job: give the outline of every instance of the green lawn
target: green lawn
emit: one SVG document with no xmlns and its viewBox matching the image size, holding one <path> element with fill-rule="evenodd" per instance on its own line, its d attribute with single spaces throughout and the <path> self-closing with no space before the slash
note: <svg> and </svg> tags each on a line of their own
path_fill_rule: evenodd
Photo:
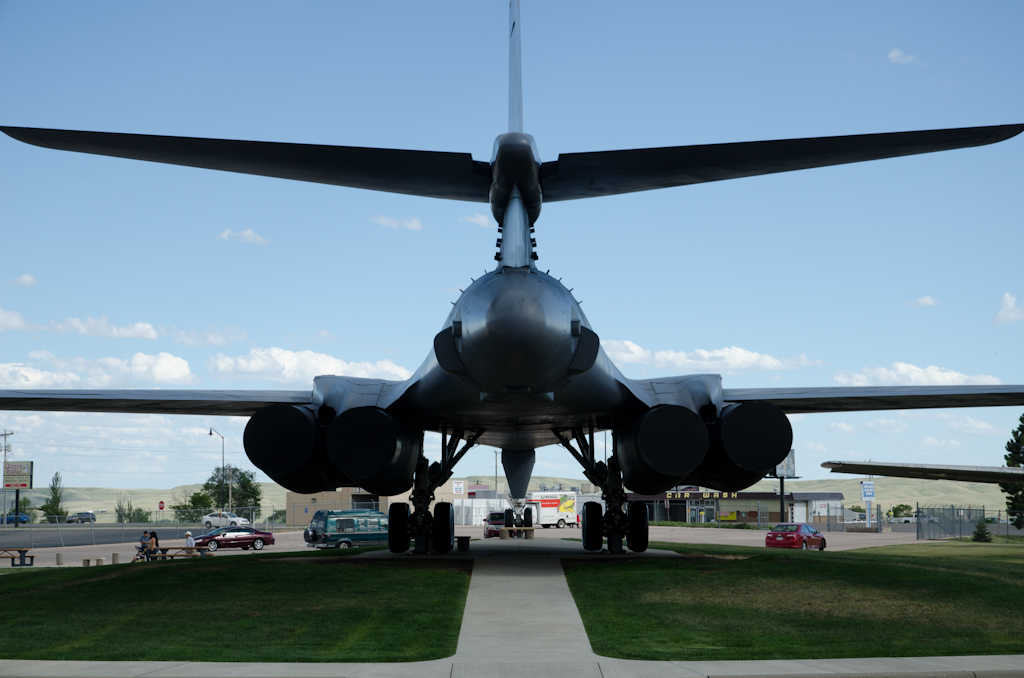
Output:
<svg viewBox="0 0 1024 678">
<path fill-rule="evenodd" d="M 722 546 L 657 543 L 651 547 L 679 551 L 685 558 L 629 559 L 601 558 L 600 562 L 565 561 L 567 578 L 595 652 L 610 657 L 653 660 L 724 660 L 992 654 L 1024 654 L 1024 544 L 941 542 L 823 553 Z"/>
<path fill-rule="evenodd" d="M 256 662 L 401 662 L 443 658 L 455 653 L 470 578 L 465 561 L 396 559 L 383 562 L 351 561 L 349 557 L 366 549 L 322 553 L 270 554 L 209 558 L 188 562 L 161 562 L 72 569 L 43 568 L 0 575 L 0 599 L 4 612 L 0 617 L 0 659 L 251 661 Z"/>
</svg>

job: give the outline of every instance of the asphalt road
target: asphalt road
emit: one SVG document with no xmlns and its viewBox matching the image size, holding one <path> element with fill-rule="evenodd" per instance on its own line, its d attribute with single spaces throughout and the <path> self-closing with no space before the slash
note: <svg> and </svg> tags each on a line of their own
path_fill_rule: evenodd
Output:
<svg viewBox="0 0 1024 678">
<path fill-rule="evenodd" d="M 211 531 L 201 526 L 152 526 L 144 524 L 134 524 L 114 525 L 107 523 L 85 524 L 24 524 L 17 527 L 10 526 L 0 529 L 0 549 L 24 547 L 35 548 L 80 546 L 108 544 L 130 543 L 138 541 L 145 530 L 157 530 L 160 540 L 184 539 L 186 529 L 192 531 L 194 537 Z"/>
</svg>

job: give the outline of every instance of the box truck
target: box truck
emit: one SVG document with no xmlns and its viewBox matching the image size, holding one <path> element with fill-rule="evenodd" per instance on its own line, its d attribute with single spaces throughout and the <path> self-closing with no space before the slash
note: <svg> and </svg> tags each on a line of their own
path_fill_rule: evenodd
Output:
<svg viewBox="0 0 1024 678">
<path fill-rule="evenodd" d="M 574 528 L 577 524 L 576 492 L 528 492 L 526 500 L 528 508 L 532 508 L 534 526 L 553 527 L 562 528 L 568 526 Z"/>
</svg>

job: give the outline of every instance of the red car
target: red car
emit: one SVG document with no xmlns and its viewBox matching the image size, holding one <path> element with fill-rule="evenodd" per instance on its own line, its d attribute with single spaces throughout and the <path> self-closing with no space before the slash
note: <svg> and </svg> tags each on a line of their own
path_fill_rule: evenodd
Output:
<svg viewBox="0 0 1024 678">
<path fill-rule="evenodd" d="M 236 548 L 261 550 L 265 545 L 273 545 L 275 541 L 272 533 L 262 531 L 249 527 L 239 527 L 223 527 L 195 539 L 196 546 L 208 546 L 210 553 L 222 548 Z"/>
<path fill-rule="evenodd" d="M 767 533 L 765 543 L 766 547 L 800 549 L 804 550 L 813 549 L 824 551 L 826 547 L 825 537 L 816 529 L 812 525 L 792 523 L 777 525 Z"/>
<path fill-rule="evenodd" d="M 484 538 L 500 537 L 500 528 L 504 526 L 504 512 L 491 512 L 485 520 L 484 525 Z"/>
</svg>

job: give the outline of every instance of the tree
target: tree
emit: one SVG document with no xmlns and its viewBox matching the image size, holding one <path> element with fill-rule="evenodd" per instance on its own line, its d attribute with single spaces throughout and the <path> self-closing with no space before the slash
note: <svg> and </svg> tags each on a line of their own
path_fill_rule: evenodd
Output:
<svg viewBox="0 0 1024 678">
<path fill-rule="evenodd" d="M 914 508 L 906 504 L 900 504 L 892 507 L 892 511 L 893 517 L 899 518 L 902 517 L 909 517 L 913 516 L 914 512 Z"/>
<path fill-rule="evenodd" d="M 849 510 L 856 513 L 865 513 L 864 509 L 858 505 L 852 505 Z"/>
<path fill-rule="evenodd" d="M 187 498 L 181 497 L 178 498 L 178 503 L 170 507 L 176 511 L 176 517 L 178 521 L 185 522 L 199 522 L 202 516 L 210 511 L 213 507 L 213 501 L 209 495 L 201 491 L 197 491 Z"/>
<path fill-rule="evenodd" d="M 993 538 L 987 527 L 984 517 L 980 517 L 977 522 L 975 531 L 972 536 L 972 541 L 979 542 L 991 542 Z"/>
<path fill-rule="evenodd" d="M 35 509 L 31 505 L 31 500 L 27 497 L 21 499 L 18 509 L 18 512 L 22 513 L 28 516 L 30 522 L 34 522 L 35 516 Z"/>
<path fill-rule="evenodd" d="M 254 472 L 242 470 L 232 466 L 228 465 L 224 467 L 217 467 L 203 486 L 202 492 L 212 498 L 214 506 L 221 507 L 231 510 L 241 507 L 256 507 L 253 513 L 254 518 L 259 517 L 261 513 L 259 509 L 262 499 L 262 489 L 256 480 Z M 228 506 L 229 493 L 231 506 Z"/>
<path fill-rule="evenodd" d="M 55 472 L 49 486 L 49 498 L 39 508 L 43 515 L 45 521 L 51 523 L 57 523 L 59 518 L 67 517 L 68 511 L 61 506 L 64 499 L 64 490 L 59 472 Z"/>
<path fill-rule="evenodd" d="M 126 500 L 124 493 L 122 491 L 118 496 L 116 502 L 115 509 L 116 523 L 129 523 L 133 509 L 131 500 Z"/>
<path fill-rule="evenodd" d="M 999 483 L 1001 490 L 1007 495 L 1006 504 L 1008 517 L 1016 528 L 1024 530 L 1024 484 Z M 1024 415 L 1020 415 L 1020 425 L 1011 433 L 1011 438 L 1006 444 L 1005 448 L 1007 453 L 1004 457 L 1008 467 L 1021 467 L 1024 463 Z"/>
</svg>

